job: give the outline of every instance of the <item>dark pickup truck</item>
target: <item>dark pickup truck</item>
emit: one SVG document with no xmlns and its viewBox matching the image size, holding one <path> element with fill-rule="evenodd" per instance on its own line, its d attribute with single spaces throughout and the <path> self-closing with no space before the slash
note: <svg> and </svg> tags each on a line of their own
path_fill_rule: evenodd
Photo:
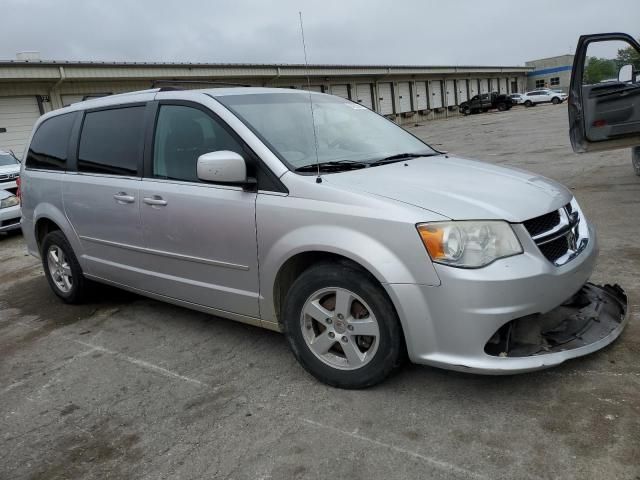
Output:
<svg viewBox="0 0 640 480">
<path fill-rule="evenodd" d="M 500 111 L 503 111 L 511 109 L 513 105 L 512 99 L 507 95 L 495 92 L 476 95 L 466 102 L 462 102 L 459 106 L 459 111 L 465 115 L 482 112 L 486 112 L 492 109 L 496 109 Z"/>
</svg>

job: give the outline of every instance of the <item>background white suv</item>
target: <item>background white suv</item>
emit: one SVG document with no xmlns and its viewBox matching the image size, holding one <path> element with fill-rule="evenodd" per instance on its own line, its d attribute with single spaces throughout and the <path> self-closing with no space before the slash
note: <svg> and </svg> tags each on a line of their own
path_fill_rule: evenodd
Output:
<svg viewBox="0 0 640 480">
<path fill-rule="evenodd" d="M 563 102 L 566 97 L 566 95 L 547 89 L 539 89 L 541 90 L 536 90 L 525 93 L 522 97 L 524 105 L 528 107 L 533 106 L 540 103 L 548 103 L 559 104 Z"/>
</svg>

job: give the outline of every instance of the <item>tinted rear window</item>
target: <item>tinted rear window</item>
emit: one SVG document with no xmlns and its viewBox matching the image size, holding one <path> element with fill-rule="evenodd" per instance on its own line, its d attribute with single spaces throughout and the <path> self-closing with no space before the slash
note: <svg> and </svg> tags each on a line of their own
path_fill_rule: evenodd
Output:
<svg viewBox="0 0 640 480">
<path fill-rule="evenodd" d="M 78 170 L 84 172 L 136 176 L 142 154 L 144 125 L 144 106 L 135 106 L 90 112 L 86 114 L 83 124 L 78 154 Z"/>
<path fill-rule="evenodd" d="M 67 159 L 67 152 L 70 133 L 75 117 L 74 112 L 53 117 L 43 122 L 38 128 L 34 135 L 28 150 L 25 167 L 34 169 L 65 170 Z"/>
</svg>

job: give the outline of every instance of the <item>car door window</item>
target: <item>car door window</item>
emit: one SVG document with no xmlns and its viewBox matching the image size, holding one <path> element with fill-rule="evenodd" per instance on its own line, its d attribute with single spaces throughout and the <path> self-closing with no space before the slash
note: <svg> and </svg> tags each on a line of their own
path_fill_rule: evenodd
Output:
<svg viewBox="0 0 640 480">
<path fill-rule="evenodd" d="M 138 106 L 106 109 L 87 113 L 84 119 L 78 151 L 78 172 L 133 176 L 137 176 L 142 155 L 144 135 L 144 119 L 145 105 Z"/>
<path fill-rule="evenodd" d="M 197 158 L 205 153 L 224 150 L 232 151 L 244 156 L 243 148 L 237 140 L 216 120 L 206 112 L 197 108 L 181 105 L 161 105 L 159 109 L 154 141 L 153 166 L 153 177 L 185 181 L 198 182 L 197 171 Z"/>
</svg>

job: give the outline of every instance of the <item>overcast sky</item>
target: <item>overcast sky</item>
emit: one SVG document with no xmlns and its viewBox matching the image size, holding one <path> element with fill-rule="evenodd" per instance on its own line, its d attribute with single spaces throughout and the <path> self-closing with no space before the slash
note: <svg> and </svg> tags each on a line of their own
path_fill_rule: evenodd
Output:
<svg viewBox="0 0 640 480">
<path fill-rule="evenodd" d="M 303 11 L 309 63 L 449 65 L 521 65 L 527 60 L 572 52 L 579 34 L 621 30 L 638 37 L 640 33 L 640 0 L 540 0 L 534 1 L 483 0 L 383 0 L 264 0 L 1 0 L 0 59 L 14 59 L 16 52 L 36 50 L 46 59 L 69 60 L 286 63 L 303 63 L 297 11 Z"/>
</svg>

